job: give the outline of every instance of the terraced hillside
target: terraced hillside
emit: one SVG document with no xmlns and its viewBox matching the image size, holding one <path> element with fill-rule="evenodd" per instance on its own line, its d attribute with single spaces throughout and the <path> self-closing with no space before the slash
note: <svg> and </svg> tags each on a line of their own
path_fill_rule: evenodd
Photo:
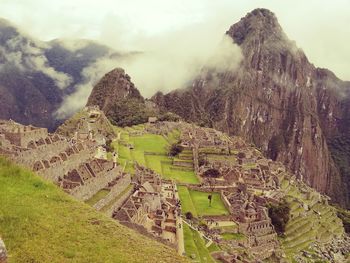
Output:
<svg viewBox="0 0 350 263">
<path fill-rule="evenodd" d="M 180 197 L 182 204 L 183 212 L 191 211 L 195 216 L 204 214 L 213 215 L 219 215 L 228 213 L 221 201 L 218 194 L 213 201 L 213 207 L 208 209 L 207 193 L 189 191 L 186 186 L 180 186 L 189 184 L 193 185 L 201 183 L 193 170 L 192 151 L 184 150 L 175 157 L 168 156 L 171 145 L 176 144 L 180 138 L 180 131 L 176 129 L 165 135 L 161 135 L 145 132 L 145 125 L 139 125 L 126 128 L 115 127 L 115 131 L 117 135 L 117 139 L 113 141 L 112 146 L 119 155 L 118 162 L 125 167 L 126 172 L 134 173 L 134 163 L 136 162 L 159 173 L 165 179 L 171 179 L 178 183 Z M 191 228 L 184 224 L 184 239 L 186 255 L 194 260 L 194 262 L 214 262 L 210 255 L 211 252 L 219 249 L 214 243 L 211 247 L 206 247 L 206 242 L 196 230 Z M 194 205 L 192 199 L 183 194 L 183 191 L 191 192 L 195 201 Z M 181 166 L 181 162 L 192 163 L 192 167 L 185 167 Z"/>
<path fill-rule="evenodd" d="M 200 223 L 212 229 L 212 225 L 205 223 L 207 219 L 212 216 L 216 217 L 225 216 L 229 214 L 220 197 L 220 193 L 212 193 L 212 204 L 208 204 L 208 193 L 190 189 L 194 186 L 199 186 L 201 182 L 199 176 L 195 174 L 192 150 L 186 148 L 174 158 L 169 155 L 171 145 L 178 142 L 181 136 L 181 130 L 172 130 L 167 133 L 156 131 L 148 131 L 148 124 L 124 128 L 115 127 L 117 138 L 112 144 L 113 148 L 119 153 L 119 163 L 125 166 L 125 171 L 133 173 L 133 167 L 135 162 L 145 166 L 155 171 L 166 179 L 171 179 L 177 181 L 183 216 L 188 212 Z M 344 231 L 341 221 L 336 214 L 336 210 L 328 204 L 326 198 L 301 182 L 294 180 L 293 176 L 284 172 L 279 174 L 279 181 L 282 182 L 280 191 L 284 196 L 291 208 L 290 219 L 286 227 L 285 236 L 279 239 L 282 248 L 287 262 L 295 262 L 297 256 L 314 263 L 321 259 L 314 250 L 314 244 L 324 244 L 342 236 Z M 192 228 L 184 222 L 184 240 L 186 255 L 195 262 L 213 262 L 212 253 L 218 251 L 227 249 L 214 243 L 196 228 Z M 206 160 L 213 161 L 223 161 L 237 164 L 237 155 L 242 149 L 231 149 L 227 152 L 213 148 L 199 148 L 199 154 L 206 156 Z M 232 241 L 246 239 L 244 235 L 237 233 L 237 226 L 231 221 L 227 222 L 218 220 L 216 228 L 222 230 L 221 238 Z M 257 167 L 256 163 L 248 161 L 241 165 L 243 170 L 248 172 Z M 251 148 L 252 155 L 262 156 L 260 152 Z M 302 256 L 304 251 L 310 254 L 310 259 Z M 255 194 L 260 195 L 264 192 L 257 190 Z"/>
<path fill-rule="evenodd" d="M 341 237 L 344 233 L 343 225 L 340 218 L 337 217 L 336 210 L 333 206 L 328 205 L 326 201 L 320 202 L 320 195 L 310 188 L 304 185 L 298 187 L 298 182 L 289 181 L 285 179 L 283 182 L 282 187 L 286 194 L 286 198 L 291 208 L 290 219 L 286 227 L 285 236 L 282 241 L 283 248 L 289 260 L 293 262 L 294 256 L 304 250 L 314 254 L 312 246 L 313 242 L 325 243 L 329 242 L 334 238 Z M 307 192 L 300 191 L 300 188 L 307 188 Z M 318 260 L 317 256 L 314 255 L 314 260 Z"/>
<path fill-rule="evenodd" d="M 151 239 L 145 237 L 119 224 L 113 220 L 96 211 L 87 205 L 75 200 L 54 185 L 43 180 L 31 172 L 14 165 L 0 157 L 0 233 L 7 247 L 9 255 L 9 263 L 32 262 L 127 262 L 186 262 L 186 259 L 177 255 L 176 251 Z"/>
</svg>

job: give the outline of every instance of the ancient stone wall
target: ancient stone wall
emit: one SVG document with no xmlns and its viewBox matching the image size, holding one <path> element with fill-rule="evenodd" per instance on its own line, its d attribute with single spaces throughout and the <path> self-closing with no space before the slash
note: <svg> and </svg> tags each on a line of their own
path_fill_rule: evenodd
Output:
<svg viewBox="0 0 350 263">
<path fill-rule="evenodd" d="M 100 173 L 95 177 L 88 180 L 84 182 L 84 184 L 79 187 L 73 188 L 70 192 L 70 194 L 79 200 L 84 201 L 88 200 L 90 198 L 103 188 L 105 188 L 108 184 L 110 182 L 116 178 L 120 172 L 120 168 L 118 167 L 111 170 L 104 172 Z"/>
<path fill-rule="evenodd" d="M 75 154 L 70 155 L 67 159 L 67 160 L 54 163 L 50 163 L 50 167 L 36 172 L 46 179 L 52 181 L 57 182 L 58 178 L 59 177 L 64 175 L 75 168 L 77 168 L 81 163 L 86 162 L 94 156 L 94 152 L 89 149 L 85 149 Z"/>
<path fill-rule="evenodd" d="M 60 152 L 64 152 L 69 146 L 68 142 L 64 140 L 61 140 L 54 142 L 51 144 L 44 144 L 34 149 L 27 150 L 19 152 L 18 153 L 14 159 L 14 161 L 22 164 L 26 166 L 31 169 L 34 164 L 37 160 L 46 159 L 50 156 L 58 155 Z"/>
<path fill-rule="evenodd" d="M 121 196 L 120 197 L 105 213 L 108 216 L 112 217 L 114 211 L 115 211 L 121 207 L 123 206 L 123 205 L 133 192 L 134 190 L 134 188 L 132 187 Z"/>
<path fill-rule="evenodd" d="M 102 199 L 97 202 L 93 207 L 98 210 L 100 210 L 105 206 L 110 203 L 113 199 L 123 192 L 126 188 L 130 186 L 131 182 L 131 178 L 130 174 L 125 174 L 120 178 L 119 178 L 116 184 L 112 187 L 110 191 L 105 198 Z"/>
</svg>

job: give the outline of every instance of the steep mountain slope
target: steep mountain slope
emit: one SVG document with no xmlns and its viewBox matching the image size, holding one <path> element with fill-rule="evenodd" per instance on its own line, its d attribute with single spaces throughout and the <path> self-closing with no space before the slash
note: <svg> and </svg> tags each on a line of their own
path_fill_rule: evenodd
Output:
<svg viewBox="0 0 350 263">
<path fill-rule="evenodd" d="M 87 106 L 92 106 L 97 105 L 103 111 L 113 124 L 120 126 L 129 126 L 147 122 L 148 117 L 157 115 L 157 111 L 152 102 L 146 101 L 141 95 L 139 91 L 131 80 L 130 76 L 121 68 L 116 68 L 105 75 L 94 87 L 88 99 Z"/>
<path fill-rule="evenodd" d="M 18 167 L 0 157 L 0 233 L 8 249 L 9 262 L 123 262 L 186 262 L 185 258 L 180 257 L 175 251 L 164 245 L 141 235 L 130 229 L 119 224 L 115 221 L 104 216 L 88 206 L 73 199 L 51 183 L 44 181 L 33 173 Z"/>
<path fill-rule="evenodd" d="M 62 103 L 64 96 L 68 95 L 75 91 L 75 85 L 84 80 L 83 69 L 94 63 L 98 59 L 111 54 L 112 52 L 108 47 L 84 40 L 77 40 L 70 43 L 70 47 L 66 46 L 66 41 L 57 40 L 49 42 L 43 42 L 33 39 L 25 34 L 5 20 L 0 18 L 0 119 L 13 119 L 24 124 L 33 124 L 37 126 L 47 127 L 51 130 L 57 126 L 57 121 L 52 115 Z"/>
<path fill-rule="evenodd" d="M 341 175 L 329 148 L 329 144 L 336 135 L 346 136 L 349 127 L 345 121 L 349 107 L 346 98 L 350 86 L 348 82 L 341 81 L 332 73 L 327 70 L 315 68 L 308 60 L 302 50 L 298 49 L 295 43 L 287 38 L 273 13 L 265 9 L 257 9 L 248 14 L 226 32 L 241 49 L 244 57 L 237 71 L 218 72 L 213 69 L 204 68 L 201 75 L 195 80 L 192 86 L 184 90 L 174 91 L 168 94 L 157 93 L 152 99 L 161 109 L 174 112 L 187 120 L 196 122 L 202 125 L 210 126 L 229 133 L 241 136 L 257 145 L 267 155 L 272 159 L 284 162 L 297 176 L 319 191 L 329 194 L 334 200 L 344 204 L 349 203 L 349 191 L 347 185 L 350 176 L 344 173 Z"/>
</svg>

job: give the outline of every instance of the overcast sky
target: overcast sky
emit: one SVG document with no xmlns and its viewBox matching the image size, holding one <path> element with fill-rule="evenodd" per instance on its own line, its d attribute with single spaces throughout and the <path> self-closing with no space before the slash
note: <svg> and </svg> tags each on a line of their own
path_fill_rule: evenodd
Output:
<svg viewBox="0 0 350 263">
<path fill-rule="evenodd" d="M 42 40 L 48 40 L 56 38 L 83 38 L 94 39 L 118 49 L 143 49 L 150 39 L 155 39 L 170 35 L 174 32 L 178 33 L 187 28 L 201 32 L 208 35 L 207 41 L 217 41 L 230 26 L 251 10 L 258 7 L 268 8 L 275 13 L 288 36 L 296 41 L 298 46 L 303 49 L 311 61 L 317 66 L 326 67 L 332 70 L 342 79 L 350 80 L 350 0 L 265 0 L 242 0 L 238 1 L 230 0 L 107 0 L 0 0 L 0 17 L 8 19 L 31 35 Z M 191 43 L 191 36 L 187 32 L 184 36 Z M 181 33 L 176 35 L 181 38 Z"/>
</svg>

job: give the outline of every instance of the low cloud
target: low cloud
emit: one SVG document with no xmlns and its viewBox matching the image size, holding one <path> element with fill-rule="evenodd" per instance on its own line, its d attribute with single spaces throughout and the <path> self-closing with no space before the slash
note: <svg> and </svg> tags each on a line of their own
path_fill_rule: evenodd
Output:
<svg viewBox="0 0 350 263">
<path fill-rule="evenodd" d="M 51 78 L 57 86 L 61 89 L 68 87 L 72 82 L 72 78 L 67 74 L 58 71 L 49 65 L 48 61 L 44 53 L 45 43 L 39 41 L 35 42 L 21 35 L 16 35 L 6 41 L 6 45 L 0 47 L 0 55 L 6 64 L 12 65 L 21 71 L 40 72 Z"/>
<path fill-rule="evenodd" d="M 206 40 L 207 36 L 203 31 L 195 33 L 190 29 L 188 30 L 174 33 L 163 38 L 148 39 L 144 51 L 133 53 L 115 58 L 109 56 L 99 60 L 97 62 L 83 70 L 84 81 L 76 86 L 76 92 L 66 98 L 57 113 L 57 118 L 65 118 L 84 106 L 93 87 L 106 73 L 117 67 L 123 67 L 143 96 L 150 97 L 158 91 L 169 92 L 175 89 L 184 88 L 190 85 L 193 80 L 198 76 L 203 66 L 211 68 L 216 68 L 217 71 L 234 71 L 237 67 L 242 58 L 241 49 L 234 43 L 231 38 L 225 35 L 218 41 L 210 41 Z"/>
</svg>

